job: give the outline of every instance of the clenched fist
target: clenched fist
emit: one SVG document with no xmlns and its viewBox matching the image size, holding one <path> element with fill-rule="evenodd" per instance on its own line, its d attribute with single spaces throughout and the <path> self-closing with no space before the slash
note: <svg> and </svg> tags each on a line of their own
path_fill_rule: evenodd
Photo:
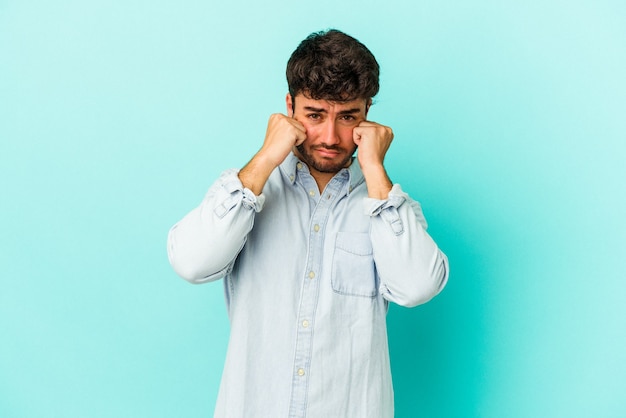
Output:
<svg viewBox="0 0 626 418">
<path fill-rule="evenodd" d="M 270 116 L 264 142 L 259 152 L 274 168 L 281 164 L 294 147 L 300 145 L 306 138 L 306 130 L 304 126 L 295 119 L 282 114 L 277 113 Z"/>
</svg>

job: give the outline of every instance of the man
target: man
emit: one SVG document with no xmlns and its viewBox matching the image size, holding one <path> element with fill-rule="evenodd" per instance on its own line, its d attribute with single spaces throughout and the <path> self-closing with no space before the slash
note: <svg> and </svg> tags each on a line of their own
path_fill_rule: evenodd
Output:
<svg viewBox="0 0 626 418">
<path fill-rule="evenodd" d="M 287 115 L 271 115 L 263 145 L 243 169 L 226 171 L 211 187 L 202 203 L 171 229 L 168 240 L 168 256 L 177 274 L 196 284 L 223 278 L 231 329 L 230 339 L 215 413 L 215 417 L 356 417 L 393 417 L 393 396 L 386 331 L 386 315 L 389 302 L 411 307 L 428 301 L 442 290 L 448 278 L 447 259 L 428 234 L 420 206 L 389 180 L 382 162 L 394 136 L 390 128 L 367 120 L 367 113 L 378 90 L 379 66 L 371 52 L 357 40 L 334 29 L 310 35 L 294 51 L 287 65 L 288 92 L 286 99 Z"/>
</svg>

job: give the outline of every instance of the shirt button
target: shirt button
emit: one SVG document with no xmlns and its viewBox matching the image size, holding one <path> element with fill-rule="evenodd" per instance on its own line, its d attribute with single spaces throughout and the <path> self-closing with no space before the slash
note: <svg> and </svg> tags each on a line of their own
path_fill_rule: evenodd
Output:
<svg viewBox="0 0 626 418">
<path fill-rule="evenodd" d="M 302 168 L 302 163 L 300 163 L 298 162 L 296 166 L 298 170 L 301 170 Z"/>
<path fill-rule="evenodd" d="M 318 232 L 320 230 L 320 226 L 317 224 L 315 224 L 313 229 L 314 229 L 315 232 Z"/>
<path fill-rule="evenodd" d="M 309 278 L 312 279 L 315 277 L 315 273 L 312 271 L 310 271 L 308 275 Z"/>
<path fill-rule="evenodd" d="M 290 177 L 290 181 L 293 181 L 295 177 L 293 176 L 295 175 L 290 175 L 289 179 Z"/>
<path fill-rule="evenodd" d="M 315 195 L 315 191 L 314 190 L 310 190 L 309 193 L 310 196 L 314 196 Z"/>
<path fill-rule="evenodd" d="M 304 320 L 302 321 L 302 325 L 304 328 L 308 328 L 310 324 L 308 320 Z"/>
<path fill-rule="evenodd" d="M 300 376 L 304 376 L 305 372 L 304 369 L 300 368 L 299 368 L 297 372 L 298 375 Z"/>
</svg>

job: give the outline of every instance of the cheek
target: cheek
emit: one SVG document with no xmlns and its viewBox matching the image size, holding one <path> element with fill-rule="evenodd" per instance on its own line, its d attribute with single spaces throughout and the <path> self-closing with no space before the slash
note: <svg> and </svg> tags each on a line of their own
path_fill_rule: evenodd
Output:
<svg viewBox="0 0 626 418">
<path fill-rule="evenodd" d="M 348 144 L 353 144 L 353 127 L 349 126 L 350 127 L 344 127 L 338 128 L 338 133 L 342 143 L 345 144 L 350 145 Z"/>
<path fill-rule="evenodd" d="M 306 132 L 306 137 L 307 137 L 305 142 L 314 142 L 317 138 L 319 135 L 320 130 L 318 126 L 309 124 L 302 123 L 305 128 Z"/>
</svg>

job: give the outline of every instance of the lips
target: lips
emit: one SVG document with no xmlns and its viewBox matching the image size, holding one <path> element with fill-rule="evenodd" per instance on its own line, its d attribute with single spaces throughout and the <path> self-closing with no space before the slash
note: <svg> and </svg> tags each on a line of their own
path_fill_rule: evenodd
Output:
<svg viewBox="0 0 626 418">
<path fill-rule="evenodd" d="M 313 149 L 320 155 L 324 157 L 331 158 L 333 158 L 340 154 L 341 154 L 341 150 L 334 148 L 321 147 L 317 147 Z"/>
</svg>

